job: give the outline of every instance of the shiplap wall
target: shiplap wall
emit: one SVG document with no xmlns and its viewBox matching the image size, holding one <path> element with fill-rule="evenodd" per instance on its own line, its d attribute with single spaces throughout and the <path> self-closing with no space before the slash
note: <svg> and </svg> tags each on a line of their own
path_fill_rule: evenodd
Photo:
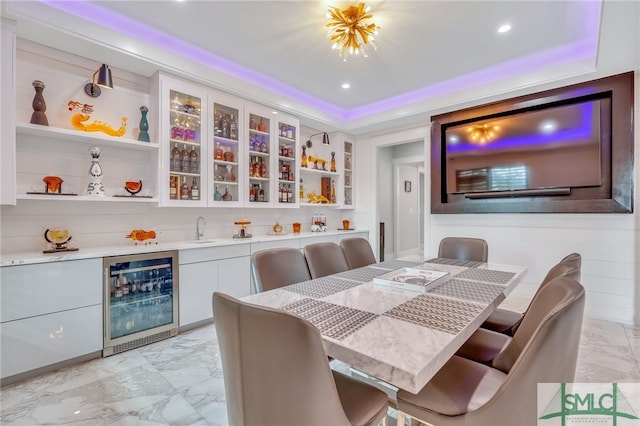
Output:
<svg viewBox="0 0 640 426">
<path fill-rule="evenodd" d="M 160 208 L 153 204 L 103 201 L 47 200 L 18 200 L 17 206 L 1 206 L 0 211 L 0 250 L 4 253 L 35 251 L 45 248 L 44 230 L 54 227 L 65 227 L 70 229 L 75 247 L 110 246 L 133 243 L 124 237 L 133 229 L 154 229 L 158 235 L 158 240 L 167 242 L 196 239 L 196 218 L 201 215 L 206 219 L 205 238 L 230 238 L 236 230 L 233 222 L 243 217 L 253 222 L 249 230 L 255 235 L 266 235 L 277 221 L 290 233 L 294 222 L 303 223 L 303 230 L 309 230 L 313 214 L 319 212 L 326 214 L 329 229 L 341 228 L 343 219 L 350 219 L 356 228 L 364 229 L 353 217 L 352 212 L 331 207 L 302 207 L 298 209 L 214 208 Z M 100 64 L 23 40 L 19 40 L 16 63 L 17 77 L 16 121 L 28 123 L 31 117 L 34 92 L 31 81 L 38 79 L 45 82 L 44 94 L 50 126 L 72 129 L 67 102 L 71 100 L 88 102 L 82 88 Z M 88 150 L 90 145 L 83 144 L 77 147 L 55 141 L 40 141 L 31 136 L 19 135 L 18 150 L 19 185 L 23 192 L 42 187 L 41 178 L 53 170 L 64 170 L 75 192 L 82 193 L 88 182 L 88 172 L 91 161 Z M 113 69 L 115 90 L 104 90 L 101 96 L 90 101 L 96 106 L 94 116 L 114 127 L 119 127 L 121 115 L 129 116 L 126 138 L 136 139 L 141 105 L 148 105 L 149 79 L 126 71 Z M 144 161 L 139 152 L 133 151 L 130 158 L 115 159 L 108 168 L 103 162 L 105 184 L 123 180 L 117 162 Z M 47 152 L 61 148 L 68 156 L 68 164 L 51 164 Z M 157 114 L 150 110 L 149 121 L 153 128 Z M 25 149 L 29 149 L 28 165 L 20 151 Z M 32 155 L 39 145 L 42 149 L 42 155 Z M 152 141 L 156 133 L 150 129 Z"/>
<path fill-rule="evenodd" d="M 635 167 L 635 205 L 633 214 L 448 214 L 430 215 L 430 176 L 427 168 L 425 175 L 425 256 L 436 256 L 439 240 L 446 236 L 464 236 L 482 238 L 488 241 L 490 262 L 527 266 L 528 270 L 522 282 L 515 290 L 515 294 L 524 297 L 532 296 L 549 269 L 563 257 L 573 251 L 582 254 L 582 282 L 587 291 L 586 316 L 631 324 L 640 324 L 640 221 L 638 196 L 639 168 Z M 361 137 L 357 140 L 358 161 L 366 164 L 377 163 L 379 150 L 390 145 L 422 139 L 428 148 L 430 141 L 428 127 L 410 128 L 384 134 Z M 356 206 L 356 219 L 367 224 L 369 229 L 376 229 L 379 196 L 358 187 L 359 196 Z M 640 161 L 640 73 L 635 71 L 635 113 L 635 165 Z M 376 182 L 378 178 L 375 170 L 358 167 L 356 185 L 360 185 L 364 182 Z M 371 244 L 377 244 L 377 233 L 370 233 Z M 424 154 L 429 166 L 429 149 Z"/>
</svg>

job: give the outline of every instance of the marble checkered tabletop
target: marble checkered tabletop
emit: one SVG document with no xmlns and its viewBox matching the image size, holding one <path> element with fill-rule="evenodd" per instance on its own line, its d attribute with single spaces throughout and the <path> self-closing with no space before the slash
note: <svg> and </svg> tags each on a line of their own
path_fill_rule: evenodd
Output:
<svg viewBox="0 0 640 426">
<path fill-rule="evenodd" d="M 348 364 L 354 368 L 410 392 L 417 393 L 484 321 L 520 280 L 526 268 L 515 266 L 486 263 L 463 264 L 429 259 L 411 258 L 384 262 L 304 282 L 243 298 L 247 302 L 282 309 L 304 318 L 316 326 L 322 335 L 327 354 Z M 390 271 L 408 267 L 450 272 L 440 285 L 426 292 L 418 292 L 374 284 L 372 279 Z"/>
</svg>

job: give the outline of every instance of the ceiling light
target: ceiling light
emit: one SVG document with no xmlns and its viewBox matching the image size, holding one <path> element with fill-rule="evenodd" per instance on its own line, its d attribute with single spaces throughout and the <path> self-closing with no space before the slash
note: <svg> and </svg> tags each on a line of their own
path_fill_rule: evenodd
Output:
<svg viewBox="0 0 640 426">
<path fill-rule="evenodd" d="M 482 145 L 486 144 L 495 139 L 499 130 L 499 126 L 493 125 L 484 124 L 482 125 L 477 125 L 467 128 L 467 134 L 469 132 L 470 142 L 475 143 Z"/>
<path fill-rule="evenodd" d="M 344 83 L 343 83 L 341 87 L 344 89 L 348 89 L 350 88 L 350 84 L 346 82 Z"/>
<path fill-rule="evenodd" d="M 509 24 L 503 24 L 498 28 L 498 32 L 500 33 L 504 33 L 509 31 L 511 29 L 511 25 Z"/>
<path fill-rule="evenodd" d="M 369 12 L 370 7 L 366 6 L 364 2 L 360 2 L 357 6 L 350 6 L 344 9 L 340 9 L 335 7 L 331 7 L 327 15 L 330 21 L 326 26 L 329 28 L 327 36 L 330 40 L 332 44 L 332 48 L 339 50 L 340 56 L 346 60 L 346 54 L 357 55 L 361 53 L 363 57 L 369 57 L 363 45 L 370 43 L 374 50 L 378 48 L 375 44 L 373 35 L 377 33 L 378 26 L 370 20 L 374 18 Z"/>
</svg>

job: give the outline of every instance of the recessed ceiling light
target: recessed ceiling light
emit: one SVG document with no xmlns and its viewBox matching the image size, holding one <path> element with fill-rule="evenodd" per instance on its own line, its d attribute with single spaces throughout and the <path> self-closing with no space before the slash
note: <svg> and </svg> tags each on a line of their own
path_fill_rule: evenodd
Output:
<svg viewBox="0 0 640 426">
<path fill-rule="evenodd" d="M 511 29 L 511 25 L 509 24 L 503 24 L 498 28 L 498 32 L 500 33 L 504 33 L 509 31 Z"/>
<path fill-rule="evenodd" d="M 341 87 L 344 89 L 349 89 L 350 87 L 350 83 L 346 82 L 344 83 L 343 83 Z"/>
</svg>

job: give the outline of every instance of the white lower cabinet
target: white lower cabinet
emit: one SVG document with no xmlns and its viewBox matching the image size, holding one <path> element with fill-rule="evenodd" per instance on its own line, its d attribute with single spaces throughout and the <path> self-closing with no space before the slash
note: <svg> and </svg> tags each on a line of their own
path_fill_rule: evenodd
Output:
<svg viewBox="0 0 640 426">
<path fill-rule="evenodd" d="M 236 297 L 242 297 L 250 294 L 250 246 L 248 243 L 229 246 L 182 250 L 180 251 L 179 260 L 180 265 L 179 274 L 179 313 L 180 327 L 211 319 L 213 315 L 212 306 L 212 295 L 214 291 L 220 291 Z"/>
<path fill-rule="evenodd" d="M 1 374 L 4 378 L 102 350 L 103 319 L 102 294 L 102 259 L 93 259 L 55 262 L 31 265 L 20 265 L 1 268 L 2 312 L 0 327 L 1 349 Z"/>
</svg>

